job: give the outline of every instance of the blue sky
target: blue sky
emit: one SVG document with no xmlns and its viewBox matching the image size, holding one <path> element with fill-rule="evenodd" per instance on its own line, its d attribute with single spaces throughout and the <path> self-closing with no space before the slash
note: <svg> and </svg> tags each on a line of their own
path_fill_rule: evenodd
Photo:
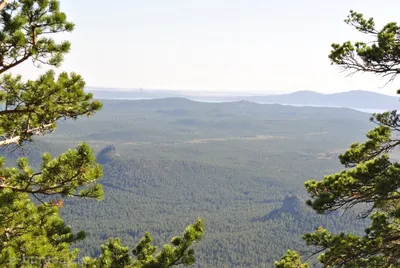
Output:
<svg viewBox="0 0 400 268">
<path fill-rule="evenodd" d="M 392 95 L 399 86 L 397 81 L 383 88 L 385 81 L 372 75 L 361 74 L 349 77 L 330 64 L 328 57 L 331 43 L 365 38 L 343 22 L 351 8 L 375 19 L 378 26 L 390 21 L 399 21 L 400 1 L 344 0 L 329 1 L 303 0 L 270 1 L 266 0 L 124 0 L 117 1 L 102 0 L 66 0 L 61 2 L 62 8 L 76 25 L 76 29 L 73 33 L 61 36 L 72 41 L 72 50 L 59 70 L 74 71 L 83 75 L 88 86 L 98 87 L 164 89 L 216 92 L 261 92 L 265 93 L 288 92 L 300 90 L 313 90 L 321 92 L 337 92 L 358 89 L 377 91 Z M 44 69 L 38 70 L 26 65 L 22 67 L 24 73 L 33 78 Z"/>
</svg>

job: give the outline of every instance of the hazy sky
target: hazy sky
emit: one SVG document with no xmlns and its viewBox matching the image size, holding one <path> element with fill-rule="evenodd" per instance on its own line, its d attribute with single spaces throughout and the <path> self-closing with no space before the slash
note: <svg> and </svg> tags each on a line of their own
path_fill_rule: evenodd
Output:
<svg viewBox="0 0 400 268">
<path fill-rule="evenodd" d="M 313 90 L 321 92 L 334 92 L 358 89 L 378 91 L 392 95 L 399 86 L 398 80 L 383 89 L 384 81 L 372 75 L 356 75 L 350 78 L 331 65 L 328 58 L 331 43 L 365 38 L 343 22 L 351 9 L 375 18 L 378 26 L 390 21 L 399 21 L 400 1 L 350 0 L 323 1 L 319 0 L 289 0 L 285 1 L 259 0 L 124 0 L 117 1 L 102 0 L 61 0 L 62 8 L 76 25 L 76 30 L 71 34 L 63 36 L 72 42 L 72 50 L 61 69 L 81 73 L 89 86 L 98 87 L 161 89 L 225 92 L 290 92 L 300 90 Z M 22 69 L 34 78 L 38 72 L 25 65 Z"/>
</svg>

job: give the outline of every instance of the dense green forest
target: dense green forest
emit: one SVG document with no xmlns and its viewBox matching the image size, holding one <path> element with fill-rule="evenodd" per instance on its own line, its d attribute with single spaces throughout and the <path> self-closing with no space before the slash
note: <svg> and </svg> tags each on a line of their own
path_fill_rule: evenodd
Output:
<svg viewBox="0 0 400 268">
<path fill-rule="evenodd" d="M 203 240 L 195 246 L 197 258 L 195 267 L 269 267 L 286 252 L 287 248 L 295 249 L 307 256 L 300 235 L 321 225 L 334 232 L 347 231 L 358 233 L 368 224 L 367 220 L 357 219 L 357 210 L 344 214 L 336 212 L 328 216 L 316 214 L 304 204 L 307 197 L 303 184 L 308 179 L 320 179 L 324 175 L 341 170 L 337 158 L 352 142 L 364 140 L 366 131 L 372 128 L 368 114 L 345 108 L 294 107 L 290 106 L 259 104 L 248 102 L 216 103 L 202 103 L 179 98 L 167 98 L 152 100 L 103 100 L 103 109 L 89 119 L 83 118 L 77 121 L 60 122 L 56 130 L 44 138 L 36 137 L 26 150 L 16 150 L 8 154 L 14 158 L 22 154 L 29 155 L 30 159 L 39 159 L 41 152 L 49 151 L 56 155 L 80 141 L 85 141 L 94 148 L 98 159 L 103 165 L 103 178 L 100 182 L 104 187 L 104 198 L 102 202 L 67 199 L 61 214 L 75 230 L 85 230 L 88 238 L 74 245 L 82 249 L 80 256 L 88 255 L 97 256 L 100 252 L 99 245 L 112 237 L 120 237 L 123 245 L 135 245 L 146 231 L 150 231 L 157 245 L 163 244 L 200 216 L 205 220 L 206 230 Z"/>
</svg>

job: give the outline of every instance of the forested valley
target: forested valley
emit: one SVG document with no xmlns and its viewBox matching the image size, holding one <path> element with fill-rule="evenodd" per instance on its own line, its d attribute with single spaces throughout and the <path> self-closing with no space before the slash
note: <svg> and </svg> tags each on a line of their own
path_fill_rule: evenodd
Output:
<svg viewBox="0 0 400 268">
<path fill-rule="evenodd" d="M 44 137 L 36 137 L 26 150 L 16 150 L 10 153 L 9 162 L 24 154 L 33 162 L 40 163 L 41 152 L 51 152 L 54 156 L 83 140 L 94 148 L 98 163 L 102 163 L 104 175 L 100 182 L 104 187 L 104 201 L 66 199 L 61 214 L 75 230 L 86 230 L 87 238 L 74 246 L 81 248 L 81 256 L 90 255 L 94 257 L 100 254 L 99 245 L 106 242 L 109 237 L 120 237 L 123 245 L 135 245 L 146 231 L 150 231 L 157 245 L 162 245 L 199 217 L 203 218 L 206 226 L 204 238 L 195 247 L 197 256 L 196 267 L 270 267 L 289 248 L 304 250 L 304 243 L 300 240 L 303 233 L 322 226 L 336 232 L 344 231 L 358 233 L 364 229 L 368 221 L 357 218 L 357 211 L 344 213 L 339 212 L 328 215 L 318 215 L 305 205 L 307 195 L 303 187 L 305 180 L 322 178 L 326 174 L 338 171 L 342 168 L 336 159 L 353 141 L 365 139 L 365 132 L 372 127 L 368 114 L 345 108 L 325 108 L 259 104 L 248 102 L 216 103 L 202 103 L 179 98 L 168 98 L 152 100 L 102 100 L 103 109 L 92 117 L 73 121 L 60 122 L 56 131 Z"/>
</svg>

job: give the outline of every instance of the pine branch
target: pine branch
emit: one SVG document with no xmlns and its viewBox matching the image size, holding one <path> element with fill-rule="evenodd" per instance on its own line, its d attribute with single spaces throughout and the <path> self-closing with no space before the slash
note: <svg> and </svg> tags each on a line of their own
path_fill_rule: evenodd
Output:
<svg viewBox="0 0 400 268">
<path fill-rule="evenodd" d="M 18 65 L 22 63 L 31 57 L 32 55 L 31 53 L 27 53 L 25 56 L 18 60 L 16 60 L 12 63 L 8 65 L 2 66 L 4 67 L 0 69 L 0 74 L 1 74 Z"/>
<path fill-rule="evenodd" d="M 20 135 L 9 138 L 5 138 L 4 140 L 0 141 L 0 147 L 12 144 L 17 144 L 20 142 L 21 138 L 21 136 Z M 38 134 L 42 132 L 46 129 L 54 125 L 55 124 L 47 124 L 40 127 L 26 130 L 24 134 L 30 134 L 35 133 L 33 134 Z"/>
</svg>

